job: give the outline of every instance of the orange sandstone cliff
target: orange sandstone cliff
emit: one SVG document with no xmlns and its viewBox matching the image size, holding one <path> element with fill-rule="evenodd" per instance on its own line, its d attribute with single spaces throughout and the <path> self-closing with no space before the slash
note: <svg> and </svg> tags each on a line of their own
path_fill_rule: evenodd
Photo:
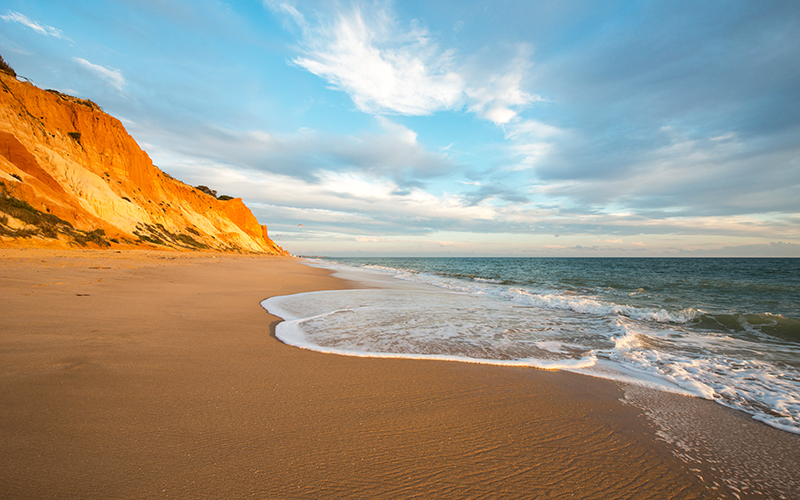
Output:
<svg viewBox="0 0 800 500">
<path fill-rule="evenodd" d="M 157 168 L 116 118 L 105 113 L 93 102 L 36 87 L 8 73 L 0 72 L 0 245 L 32 247 L 132 247 L 216 250 L 287 254 L 267 236 L 267 231 L 240 199 L 218 199 L 207 189 L 202 191 L 174 179 Z"/>
</svg>

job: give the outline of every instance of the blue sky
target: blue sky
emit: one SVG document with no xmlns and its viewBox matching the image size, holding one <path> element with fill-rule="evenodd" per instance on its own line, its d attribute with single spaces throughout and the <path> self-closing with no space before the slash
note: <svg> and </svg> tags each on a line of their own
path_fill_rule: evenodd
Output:
<svg viewBox="0 0 800 500">
<path fill-rule="evenodd" d="M 0 8 L 0 53 L 18 73 L 40 86 L 92 99 L 119 119 L 160 168 L 185 182 L 243 198 L 277 242 L 295 254 L 334 255 L 703 256 L 800 256 L 800 4 L 795 2 L 565 1 L 239 2 L 204 0 L 116 0 L 65 2 L 5 0 Z"/>
</svg>

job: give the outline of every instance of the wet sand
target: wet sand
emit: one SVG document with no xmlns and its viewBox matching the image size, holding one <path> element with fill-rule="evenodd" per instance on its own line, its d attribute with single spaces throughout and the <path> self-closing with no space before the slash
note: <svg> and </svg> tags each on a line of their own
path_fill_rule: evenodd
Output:
<svg viewBox="0 0 800 500">
<path fill-rule="evenodd" d="M 635 405 L 621 403 L 625 389 L 613 382 L 562 372 L 429 361 L 354 358 L 316 353 L 286 346 L 273 337 L 278 319 L 260 307 L 260 301 L 271 296 L 317 290 L 346 288 L 352 284 L 287 258 L 173 252 L 10 250 L 0 252 L 0 498 L 730 498 L 734 491 L 721 487 L 720 472 L 676 457 L 675 446 L 656 436 L 661 430 Z"/>
</svg>

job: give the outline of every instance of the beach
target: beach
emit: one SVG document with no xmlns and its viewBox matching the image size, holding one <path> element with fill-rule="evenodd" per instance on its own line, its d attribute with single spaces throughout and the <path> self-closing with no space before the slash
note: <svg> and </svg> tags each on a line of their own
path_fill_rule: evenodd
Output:
<svg viewBox="0 0 800 500">
<path fill-rule="evenodd" d="M 708 401 L 680 396 L 661 398 L 642 388 L 626 399 L 624 384 L 566 372 L 424 360 L 358 358 L 306 351 L 280 343 L 273 333 L 280 319 L 267 313 L 259 303 L 273 296 L 357 286 L 290 258 L 208 253 L 141 251 L 70 251 L 0 249 L 0 491 L 1 498 L 737 498 L 778 498 L 795 491 L 794 478 L 782 485 L 769 476 L 787 477 L 798 463 L 798 435 L 776 430 Z M 693 461 L 681 460 L 677 443 L 666 442 L 653 417 L 685 404 L 680 414 L 715 424 L 722 436 L 703 429 L 698 438 L 707 454 Z M 745 464 L 739 473 L 713 461 L 735 462 L 721 454 L 719 441 L 733 443 L 730 455 Z M 771 458 L 750 452 L 760 446 L 780 459 L 779 467 L 771 467 Z M 753 455 L 765 470 L 751 470 L 744 455 Z M 746 475 L 753 475 L 748 488 L 729 488 Z"/>
</svg>

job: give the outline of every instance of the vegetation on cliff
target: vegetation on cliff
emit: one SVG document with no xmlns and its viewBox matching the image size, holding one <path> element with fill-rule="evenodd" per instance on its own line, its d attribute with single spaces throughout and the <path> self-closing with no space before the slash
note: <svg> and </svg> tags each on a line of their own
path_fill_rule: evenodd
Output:
<svg viewBox="0 0 800 500">
<path fill-rule="evenodd" d="M 25 201 L 17 198 L 12 195 L 9 188 L 4 182 L 0 182 L 0 235 L 15 238 L 29 238 L 36 237 L 54 239 L 61 237 L 73 241 L 78 245 L 85 246 L 90 243 L 103 247 L 110 246 L 103 229 L 96 229 L 88 232 L 75 229 L 69 222 L 65 221 L 54 215 L 37 210 Z M 15 225 L 12 220 L 19 222 Z"/>
<path fill-rule="evenodd" d="M 0 55 L 0 72 L 2 72 L 11 76 L 16 77 L 16 73 L 6 61 Z"/>
</svg>

